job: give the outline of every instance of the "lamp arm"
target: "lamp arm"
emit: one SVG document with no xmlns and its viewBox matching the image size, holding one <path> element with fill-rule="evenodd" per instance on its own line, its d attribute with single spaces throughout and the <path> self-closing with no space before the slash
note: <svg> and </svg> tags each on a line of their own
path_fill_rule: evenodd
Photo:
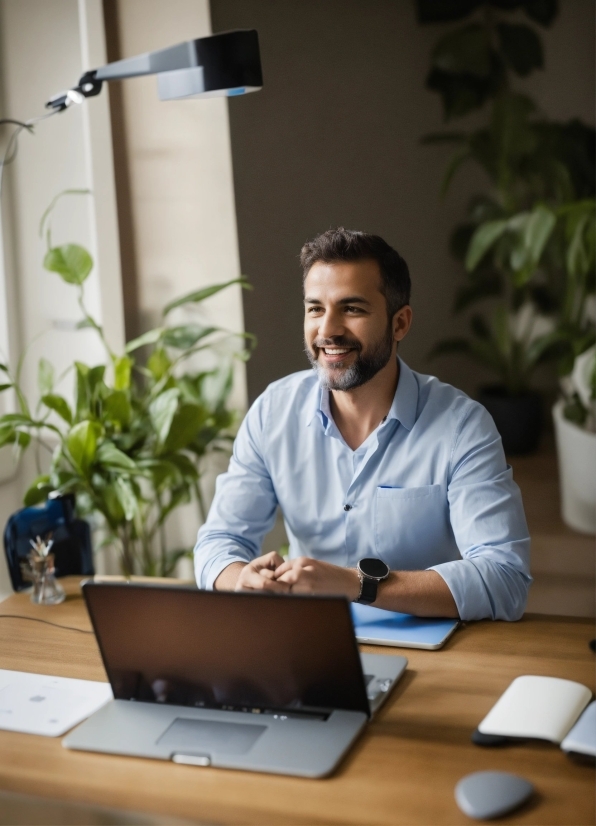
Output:
<svg viewBox="0 0 596 826">
<path fill-rule="evenodd" d="M 100 93 L 103 81 L 121 80 L 133 77 L 156 74 L 164 72 L 196 67 L 198 63 L 195 41 L 187 41 L 164 49 L 135 56 L 110 63 L 98 69 L 90 70 L 82 75 L 77 86 L 67 92 L 62 92 L 52 97 L 46 104 L 46 108 L 67 108 L 71 102 L 77 102 L 76 93 L 86 97 L 94 96 Z"/>
<path fill-rule="evenodd" d="M 263 85 L 257 32 L 253 30 L 236 30 L 187 41 L 159 50 L 120 60 L 86 72 L 82 75 L 77 86 L 54 96 L 46 103 L 46 108 L 61 111 L 74 103 L 81 103 L 85 97 L 95 96 L 100 93 L 103 82 L 147 75 L 157 75 L 161 99 L 168 99 L 225 93 L 229 89 L 235 94 L 258 90 Z"/>
</svg>

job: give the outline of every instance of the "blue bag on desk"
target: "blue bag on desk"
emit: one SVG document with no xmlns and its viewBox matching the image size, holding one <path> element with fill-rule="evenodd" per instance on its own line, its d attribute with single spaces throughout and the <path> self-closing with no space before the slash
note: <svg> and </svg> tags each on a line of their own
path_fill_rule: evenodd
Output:
<svg viewBox="0 0 596 826">
<path fill-rule="evenodd" d="M 51 534 L 53 541 L 52 551 L 55 561 L 56 576 L 60 577 L 70 575 L 94 575 L 90 528 L 85 520 L 74 518 L 75 501 L 73 493 L 49 499 L 42 507 L 26 507 L 16 512 L 9 518 L 4 533 L 4 543 L 10 577 L 15 591 L 20 591 L 31 586 L 22 578 L 21 565 L 31 550 L 30 540 L 34 540 L 39 535 L 43 540 Z"/>
</svg>

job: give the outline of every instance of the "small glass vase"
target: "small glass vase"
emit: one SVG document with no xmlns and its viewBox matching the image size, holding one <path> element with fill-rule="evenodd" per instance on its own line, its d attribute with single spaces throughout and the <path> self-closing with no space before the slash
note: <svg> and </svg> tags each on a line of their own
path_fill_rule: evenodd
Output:
<svg viewBox="0 0 596 826">
<path fill-rule="evenodd" d="M 28 577 L 33 583 L 33 591 L 31 595 L 31 602 L 40 605 L 55 605 L 64 601 L 65 597 L 65 593 L 62 587 L 57 581 L 55 575 L 54 558 L 54 554 L 48 554 L 44 557 L 33 553 L 28 555 Z"/>
</svg>

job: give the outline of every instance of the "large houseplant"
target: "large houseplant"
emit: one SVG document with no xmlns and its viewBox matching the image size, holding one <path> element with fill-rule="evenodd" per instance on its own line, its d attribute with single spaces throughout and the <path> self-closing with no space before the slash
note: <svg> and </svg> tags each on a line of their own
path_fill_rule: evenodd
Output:
<svg viewBox="0 0 596 826">
<path fill-rule="evenodd" d="M 571 527 L 581 532 L 592 534 L 596 533 L 596 344 L 575 358 L 572 372 L 563 384 L 562 397 L 555 405 L 553 409 L 559 464 L 561 496 L 561 509 L 563 520 Z"/>
<path fill-rule="evenodd" d="M 455 296 L 455 313 L 469 312 L 470 335 L 437 343 L 433 356 L 461 352 L 480 363 L 495 375 L 496 383 L 480 389 L 479 398 L 493 414 L 509 452 L 529 452 L 536 447 L 540 431 L 541 405 L 539 395 L 532 390 L 533 373 L 542 362 L 554 356 L 544 334 L 554 325 L 552 315 L 558 308 L 556 290 L 539 265 L 557 219 L 554 214 L 562 206 L 594 195 L 594 130 L 575 120 L 568 123 L 554 123 L 541 116 L 532 100 L 516 90 L 515 76 L 524 77 L 544 64 L 541 40 L 535 24 L 549 26 L 557 14 L 557 0 L 453 0 L 449 3 L 417 0 L 420 23 L 457 23 L 439 39 L 434 49 L 427 86 L 441 95 L 446 121 L 481 108 L 488 112 L 484 126 L 465 132 L 448 131 L 426 137 L 426 143 L 452 143 L 456 150 L 447 168 L 442 192 L 448 189 L 458 168 L 471 161 L 482 167 L 489 184 L 487 191 L 471 199 L 465 221 L 456 227 L 451 238 L 451 253 L 465 265 L 465 279 Z M 525 23 L 510 15 L 521 10 L 525 15 Z"/>
<path fill-rule="evenodd" d="M 520 282 L 524 277 L 524 249 L 530 258 L 537 283 L 550 297 L 554 310 L 550 316 L 551 330 L 534 336 L 520 352 L 521 363 L 528 360 L 536 362 L 547 357 L 556 365 L 561 389 L 561 397 L 553 409 L 559 461 L 563 520 L 572 527 L 587 533 L 596 533 L 596 204 L 594 199 L 583 199 L 552 210 L 542 204 L 531 213 L 522 213 L 480 225 L 472 238 L 468 252 L 468 265 L 472 268 L 490 251 L 500 248 L 497 254 L 508 259 L 510 267 Z"/>
<path fill-rule="evenodd" d="M 49 470 L 34 480 L 24 496 L 26 506 L 43 502 L 52 491 L 75 493 L 79 514 L 96 514 L 102 523 L 105 542 L 117 546 L 124 574 L 171 575 L 179 558 L 190 553 L 189 548 L 173 549 L 167 547 L 165 524 L 169 515 L 180 505 L 194 500 L 198 507 L 198 519 L 204 520 L 205 512 L 200 485 L 203 459 L 210 450 L 228 449 L 235 416 L 227 404 L 232 382 L 232 357 L 246 358 L 247 351 L 239 348 L 214 367 L 199 369 L 191 367 L 192 356 L 200 352 L 216 353 L 223 339 L 232 336 L 224 330 L 194 322 L 178 325 L 169 323 L 173 310 L 184 305 L 195 305 L 233 284 L 248 285 L 244 278 L 203 288 L 169 303 L 163 311 L 164 324 L 127 343 L 124 353 L 114 353 L 106 341 L 102 329 L 85 307 L 83 285 L 94 265 L 88 251 L 75 243 L 52 247 L 50 232 L 43 266 L 77 289 L 81 316 L 80 328 L 93 328 L 105 348 L 107 363 L 91 366 L 75 361 L 71 367 L 75 388 L 73 404 L 56 392 L 53 366 L 43 358 L 39 361 L 39 399 L 35 405 L 25 397 L 20 380 L 22 358 L 14 372 L 5 364 L 0 364 L 0 391 L 14 391 L 18 410 L 0 417 L 0 446 L 12 443 L 18 453 L 34 443 L 51 453 Z"/>
</svg>

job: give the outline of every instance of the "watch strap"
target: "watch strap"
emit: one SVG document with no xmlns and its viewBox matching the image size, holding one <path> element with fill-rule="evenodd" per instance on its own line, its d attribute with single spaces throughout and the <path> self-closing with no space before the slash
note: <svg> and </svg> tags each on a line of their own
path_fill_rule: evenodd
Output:
<svg viewBox="0 0 596 826">
<path fill-rule="evenodd" d="M 378 585 L 378 580 L 360 574 L 361 585 L 361 589 L 359 597 L 355 602 L 362 604 L 373 604 L 377 597 Z"/>
</svg>

